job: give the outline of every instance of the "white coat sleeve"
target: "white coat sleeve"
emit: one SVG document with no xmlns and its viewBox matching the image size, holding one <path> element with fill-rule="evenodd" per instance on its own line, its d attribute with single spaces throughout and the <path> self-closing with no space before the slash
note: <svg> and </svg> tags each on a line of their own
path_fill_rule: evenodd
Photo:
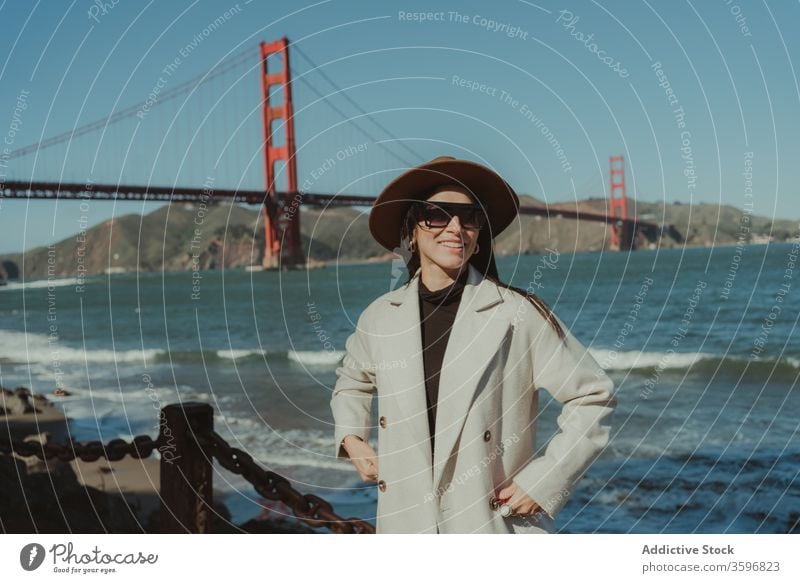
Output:
<svg viewBox="0 0 800 583">
<path fill-rule="evenodd" d="M 341 444 L 342 439 L 349 434 L 354 434 L 366 442 L 370 436 L 372 399 L 376 389 L 375 364 L 370 351 L 370 340 L 368 331 L 364 327 L 366 320 L 365 311 L 360 316 L 355 330 L 346 341 L 346 353 L 341 364 L 336 370 L 337 379 L 330 402 L 335 427 L 334 434 L 336 458 L 350 458 Z"/>
<path fill-rule="evenodd" d="M 617 403 L 613 393 L 614 383 L 586 349 L 556 316 L 567 336 L 564 342 L 542 316 L 543 325 L 532 345 L 534 390 L 545 388 L 563 407 L 556 421 L 560 430 L 548 443 L 543 455 L 534 459 L 522 468 L 513 479 L 521 489 L 525 492 L 554 519 L 564 505 L 585 472 L 608 443 L 610 432 L 610 420 Z"/>
</svg>

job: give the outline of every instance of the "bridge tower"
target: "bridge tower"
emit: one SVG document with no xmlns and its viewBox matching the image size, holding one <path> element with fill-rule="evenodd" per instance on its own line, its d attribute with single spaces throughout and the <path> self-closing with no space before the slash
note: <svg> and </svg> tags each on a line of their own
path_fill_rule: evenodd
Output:
<svg viewBox="0 0 800 583">
<path fill-rule="evenodd" d="M 289 39 L 285 36 L 270 43 L 260 42 L 264 140 L 265 180 L 266 195 L 263 207 L 265 240 L 265 247 L 262 266 L 267 269 L 298 267 L 304 263 L 300 234 L 300 201 L 298 197 L 293 110 L 288 47 Z M 276 185 L 276 165 L 282 161 L 287 188 L 279 189 Z M 268 66 L 268 58 L 272 55 L 280 55 L 281 70 L 271 71 Z M 277 91 L 271 91 L 272 86 L 277 86 Z M 281 197 L 279 190 L 287 194 Z M 282 133 L 283 141 L 278 140 Z"/>
<path fill-rule="evenodd" d="M 609 214 L 614 217 L 618 217 L 622 219 L 628 219 L 628 200 L 626 194 L 624 166 L 624 156 L 610 156 L 610 205 Z M 634 243 L 634 233 L 630 223 L 621 221 L 612 224 L 611 237 L 611 248 L 615 250 L 632 250 Z"/>
</svg>

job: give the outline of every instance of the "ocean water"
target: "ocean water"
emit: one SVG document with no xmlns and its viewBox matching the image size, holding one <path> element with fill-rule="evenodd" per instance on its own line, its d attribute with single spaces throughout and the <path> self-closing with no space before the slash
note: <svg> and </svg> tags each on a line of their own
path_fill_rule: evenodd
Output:
<svg viewBox="0 0 800 583">
<path fill-rule="evenodd" d="M 796 243 L 759 246 L 648 250 L 626 253 L 545 254 L 502 258 L 497 262 L 502 280 L 542 296 L 615 380 L 618 403 L 610 444 L 586 475 L 558 518 L 556 527 L 563 532 L 748 533 L 797 531 L 800 512 L 799 376 L 800 344 L 797 333 L 800 278 Z M 0 289 L 0 384 L 9 388 L 24 386 L 47 395 L 61 385 L 73 395 L 55 399 L 70 417 L 71 434 L 82 441 L 158 434 L 157 406 L 180 401 L 205 401 L 215 408 L 215 429 L 234 446 L 249 452 L 260 464 L 289 478 L 297 490 L 327 498 L 342 517 L 360 517 L 374 523 L 377 495 L 375 485 L 362 483 L 348 461 L 333 459 L 333 429 L 329 403 L 338 363 L 361 310 L 377 296 L 406 281 L 402 270 L 388 263 L 335 266 L 304 272 L 207 271 L 194 278 L 191 273 L 148 273 L 90 277 L 81 291 L 75 278 L 12 283 Z M 246 482 L 215 464 L 214 488 L 240 522 L 266 509 L 280 513 L 288 508 L 262 500 Z M 558 403 L 542 392 L 537 446 L 541 450 L 557 429 Z"/>
</svg>

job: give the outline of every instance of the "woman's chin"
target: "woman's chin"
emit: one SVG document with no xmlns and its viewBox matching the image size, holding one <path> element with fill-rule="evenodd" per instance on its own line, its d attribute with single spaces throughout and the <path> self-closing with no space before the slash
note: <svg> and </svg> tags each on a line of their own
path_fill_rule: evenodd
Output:
<svg viewBox="0 0 800 583">
<path fill-rule="evenodd" d="M 441 267 L 445 269 L 459 269 L 465 262 L 465 256 L 463 254 L 456 254 L 449 252 L 439 252 L 434 258 L 435 262 Z"/>
</svg>

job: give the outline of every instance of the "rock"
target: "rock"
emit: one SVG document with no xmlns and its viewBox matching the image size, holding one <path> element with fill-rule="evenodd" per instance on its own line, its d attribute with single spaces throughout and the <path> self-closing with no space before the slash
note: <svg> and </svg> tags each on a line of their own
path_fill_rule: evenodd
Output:
<svg viewBox="0 0 800 583">
<path fill-rule="evenodd" d="M 6 484 L 17 480 L 18 475 L 26 475 L 25 463 L 21 460 L 15 457 L 10 456 L 0 455 L 0 484 Z"/>
<path fill-rule="evenodd" d="M 15 389 L 14 392 L 15 395 L 21 396 L 26 398 L 31 396 L 31 393 L 29 389 L 25 387 L 20 386 Z"/>
<path fill-rule="evenodd" d="M 142 533 L 140 522 L 122 498 L 106 494 L 90 487 L 81 486 L 68 464 L 61 464 L 57 479 L 49 472 L 29 474 L 24 462 L 11 456 L 0 455 L 0 514 L 3 518 L 3 528 L 5 533 Z"/>
<path fill-rule="evenodd" d="M 2 409 L 2 414 L 9 415 L 19 415 L 38 412 L 29 401 L 29 394 L 18 389 L 13 393 L 4 389 L 0 395 L 0 409 Z"/>
<path fill-rule="evenodd" d="M 241 533 L 241 529 L 237 528 L 231 521 L 231 516 L 230 512 L 225 504 L 218 500 L 214 500 L 212 504 L 213 512 L 212 511 L 211 533 L 216 534 L 230 534 Z M 146 531 L 149 533 L 160 533 L 160 508 L 150 512 L 146 521 Z"/>
<path fill-rule="evenodd" d="M 249 533 L 299 534 L 313 534 L 318 532 L 302 522 L 292 514 L 291 508 L 281 501 L 276 501 L 260 498 L 259 503 L 262 509 L 260 513 L 242 524 L 238 527 Z"/>
<path fill-rule="evenodd" d="M 257 534 L 314 534 L 318 532 L 311 528 L 296 522 L 276 520 L 250 519 L 238 527 L 248 533 Z"/>
<path fill-rule="evenodd" d="M 4 388 L 0 387 L 0 435 L 9 436 L 13 440 L 21 440 L 30 435 L 38 435 L 42 433 L 48 433 L 53 441 L 64 444 L 69 438 L 67 420 L 63 412 L 43 395 L 38 394 L 32 395 L 28 388 L 18 386 L 13 392 Z"/>
<path fill-rule="evenodd" d="M 25 464 L 27 474 L 31 475 L 36 473 L 49 472 L 56 469 L 60 465 L 65 463 L 55 458 L 48 460 L 41 459 L 37 456 L 28 456 L 24 457 L 20 456 L 15 453 L 13 456 L 21 461 Z M 42 444 L 49 442 L 49 434 L 45 432 L 34 435 L 29 435 L 22 440 L 28 442 L 36 442 Z"/>
</svg>

